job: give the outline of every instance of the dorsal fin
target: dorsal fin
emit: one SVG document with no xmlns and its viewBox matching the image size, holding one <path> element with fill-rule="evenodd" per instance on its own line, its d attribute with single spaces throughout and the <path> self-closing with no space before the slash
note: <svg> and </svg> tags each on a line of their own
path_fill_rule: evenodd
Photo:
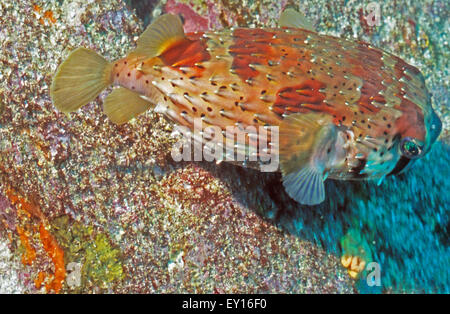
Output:
<svg viewBox="0 0 450 314">
<path fill-rule="evenodd" d="M 185 37 L 182 22 L 178 15 L 164 14 L 156 19 L 144 32 L 137 41 L 137 47 L 133 54 L 144 56 L 149 58 L 157 56 L 161 54 L 174 43 L 184 38 Z"/>
<path fill-rule="evenodd" d="M 288 8 L 281 13 L 279 20 L 279 26 L 282 27 L 300 28 L 305 29 L 312 31 L 315 31 L 314 27 L 310 21 L 301 13 L 293 9 L 289 8 Z"/>
</svg>

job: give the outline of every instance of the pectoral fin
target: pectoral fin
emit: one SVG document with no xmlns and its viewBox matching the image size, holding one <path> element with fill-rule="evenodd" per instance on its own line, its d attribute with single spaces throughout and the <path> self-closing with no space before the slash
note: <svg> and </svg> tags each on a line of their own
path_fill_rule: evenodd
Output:
<svg viewBox="0 0 450 314">
<path fill-rule="evenodd" d="M 337 136 L 337 128 L 332 122 L 331 118 L 327 115 L 315 113 L 302 114 L 300 113 L 291 115 L 284 119 L 280 127 L 280 165 L 283 177 L 283 184 L 288 194 L 299 203 L 309 205 L 315 205 L 323 202 L 325 195 L 324 181 L 326 178 L 326 167 L 329 155 L 334 150 L 334 146 Z"/>
<path fill-rule="evenodd" d="M 314 205 L 319 204 L 324 201 L 325 197 L 324 179 L 323 175 L 320 171 L 313 167 L 309 166 L 306 166 L 295 172 L 291 172 L 283 177 L 283 184 L 287 193 L 294 199 L 298 202 L 302 204 L 309 205 Z"/>
</svg>

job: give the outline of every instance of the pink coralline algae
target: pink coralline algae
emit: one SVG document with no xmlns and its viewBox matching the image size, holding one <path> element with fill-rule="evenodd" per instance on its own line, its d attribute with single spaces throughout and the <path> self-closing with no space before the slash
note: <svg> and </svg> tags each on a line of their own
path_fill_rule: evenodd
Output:
<svg viewBox="0 0 450 314">
<path fill-rule="evenodd" d="M 165 6 L 165 11 L 169 13 L 176 14 L 181 14 L 185 20 L 184 25 L 184 29 L 186 32 L 205 31 L 209 29 L 210 27 L 208 19 L 201 16 L 194 11 L 188 4 L 180 3 L 174 0 L 168 0 Z"/>
</svg>

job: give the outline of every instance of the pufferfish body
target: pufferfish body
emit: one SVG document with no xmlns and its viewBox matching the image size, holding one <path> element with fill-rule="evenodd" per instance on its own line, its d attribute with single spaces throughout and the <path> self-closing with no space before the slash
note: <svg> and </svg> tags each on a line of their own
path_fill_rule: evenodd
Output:
<svg viewBox="0 0 450 314">
<path fill-rule="evenodd" d="M 90 49 L 78 48 L 60 66 L 51 86 L 51 95 L 56 108 L 64 112 L 74 111 L 91 101 L 109 85 L 119 86 L 105 100 L 103 105 L 106 115 L 117 124 L 124 123 L 151 108 L 192 131 L 195 138 L 211 143 L 235 154 L 240 151 L 258 158 L 269 153 L 277 158 L 287 193 L 298 202 L 309 205 L 321 203 L 325 197 L 324 180 L 328 178 L 345 180 L 378 179 L 380 183 L 385 176 L 402 172 L 415 160 L 428 152 L 441 131 L 441 123 L 431 106 L 431 100 L 420 71 L 397 57 L 363 42 L 356 42 L 315 33 L 300 13 L 288 9 L 281 14 L 280 28 L 253 29 L 249 28 L 237 28 L 184 34 L 180 17 L 168 14 L 161 16 L 150 25 L 137 42 L 137 48 L 125 57 L 110 63 Z M 224 154 L 218 159 L 228 160 Z M 195 121 L 201 121 L 200 129 Z M 246 163 L 254 166 L 258 163 Z"/>
</svg>

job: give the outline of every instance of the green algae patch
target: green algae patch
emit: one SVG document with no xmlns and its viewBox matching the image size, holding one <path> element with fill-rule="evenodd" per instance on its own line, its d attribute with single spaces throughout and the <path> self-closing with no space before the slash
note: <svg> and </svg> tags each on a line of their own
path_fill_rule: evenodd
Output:
<svg viewBox="0 0 450 314">
<path fill-rule="evenodd" d="M 61 216 L 51 221 L 52 232 L 57 239 L 59 244 L 63 249 L 65 254 L 63 259 L 69 270 L 65 283 L 65 287 L 71 292 L 80 293 L 90 291 L 94 287 L 105 290 L 115 286 L 124 279 L 123 266 L 121 260 L 121 251 L 112 244 L 107 234 L 96 232 L 92 226 L 84 226 L 80 223 L 71 221 L 68 216 Z"/>
</svg>

